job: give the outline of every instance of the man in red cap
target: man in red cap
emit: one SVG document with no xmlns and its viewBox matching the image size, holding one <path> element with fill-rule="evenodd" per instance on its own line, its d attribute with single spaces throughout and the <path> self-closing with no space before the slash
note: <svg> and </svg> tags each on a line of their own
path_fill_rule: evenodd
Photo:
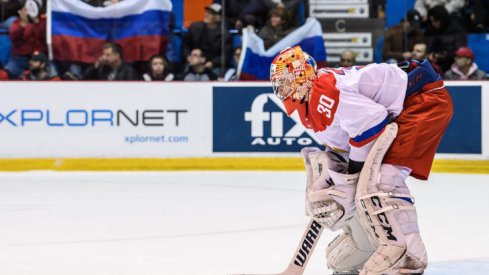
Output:
<svg viewBox="0 0 489 275">
<path fill-rule="evenodd" d="M 445 73 L 445 79 L 450 80 L 482 80 L 486 79 L 486 72 L 482 70 L 478 69 L 477 64 L 473 61 L 474 57 L 474 53 L 470 48 L 466 47 L 460 47 L 455 53 L 454 63 L 451 65 L 451 69 Z"/>
<path fill-rule="evenodd" d="M 30 59 L 29 64 L 29 70 L 25 71 L 23 75 L 19 78 L 22 80 L 38 80 L 51 81 L 55 81 L 62 80 L 57 76 L 51 75 L 48 69 L 48 60 L 47 56 L 43 53 L 39 51 L 34 51 Z"/>
</svg>

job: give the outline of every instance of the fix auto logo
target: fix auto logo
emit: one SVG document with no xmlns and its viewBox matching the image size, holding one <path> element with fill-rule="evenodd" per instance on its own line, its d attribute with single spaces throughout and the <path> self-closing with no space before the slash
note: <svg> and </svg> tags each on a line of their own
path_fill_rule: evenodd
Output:
<svg viewBox="0 0 489 275">
<path fill-rule="evenodd" d="M 244 117 L 245 121 L 250 122 L 252 140 L 250 145 L 269 145 L 273 146 L 282 145 L 294 145 L 307 146 L 312 144 L 313 142 L 320 143 L 316 137 L 307 131 L 301 123 L 299 118 L 295 112 L 290 118 L 285 114 L 285 110 L 280 99 L 269 93 L 265 93 L 257 96 L 252 103 L 250 111 L 244 113 Z M 273 102 L 282 111 L 272 112 L 264 111 L 266 105 L 269 101 Z M 292 120 L 293 124 L 291 128 L 285 129 L 285 124 L 286 120 Z M 266 125 L 270 127 L 269 135 L 264 134 Z"/>
</svg>

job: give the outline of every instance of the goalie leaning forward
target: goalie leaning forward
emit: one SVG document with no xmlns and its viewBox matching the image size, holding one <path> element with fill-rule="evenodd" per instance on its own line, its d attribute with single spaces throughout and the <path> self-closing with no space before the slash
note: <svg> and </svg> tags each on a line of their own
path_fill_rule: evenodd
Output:
<svg viewBox="0 0 489 275">
<path fill-rule="evenodd" d="M 330 229 L 344 231 L 328 246 L 327 253 L 328 266 L 337 272 L 358 272 L 362 274 L 422 274 L 427 267 L 427 254 L 420 234 L 414 201 L 405 182 L 408 175 L 423 180 L 428 179 L 435 152 L 452 116 L 453 110 L 451 98 L 440 77 L 433 69 L 428 60 L 414 61 L 401 64 L 372 64 L 362 67 L 317 69 L 314 59 L 298 47 L 284 49 L 271 63 L 270 78 L 275 94 L 282 100 L 288 116 L 297 111 L 304 127 L 314 131 L 318 139 L 327 146 L 325 152 L 313 147 L 301 150 L 305 160 L 308 178 L 306 201 L 307 213 Z M 376 147 L 375 157 L 364 168 L 364 163 L 381 133 L 394 121 L 398 126 L 397 136 L 391 144 Z M 359 184 L 359 175 L 363 168 Z"/>
</svg>

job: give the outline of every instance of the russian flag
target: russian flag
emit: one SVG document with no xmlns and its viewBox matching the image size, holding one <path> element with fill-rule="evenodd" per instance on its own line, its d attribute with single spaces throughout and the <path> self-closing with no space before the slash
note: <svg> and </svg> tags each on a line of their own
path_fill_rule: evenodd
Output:
<svg viewBox="0 0 489 275">
<path fill-rule="evenodd" d="M 320 24 L 316 19 L 311 17 L 306 20 L 305 24 L 292 32 L 267 50 L 265 50 L 263 41 L 254 31 L 247 29 L 243 29 L 242 50 L 242 54 L 238 71 L 242 80 L 268 80 L 270 64 L 278 53 L 287 47 L 292 47 L 298 45 L 315 59 L 319 67 L 326 66 L 326 50 L 324 45 L 322 29 Z"/>
<path fill-rule="evenodd" d="M 50 0 L 48 6 L 48 38 L 48 42 L 52 47 L 52 57 L 57 60 L 64 61 L 75 61 L 87 63 L 94 63 L 101 54 L 104 42 L 115 42 L 121 45 L 124 51 L 124 59 L 128 62 L 149 60 L 151 55 L 164 52 L 170 32 L 169 28 L 170 16 L 172 5 L 170 0 L 125 0 L 107 7 L 94 7 L 81 1 L 69 0 Z"/>
</svg>

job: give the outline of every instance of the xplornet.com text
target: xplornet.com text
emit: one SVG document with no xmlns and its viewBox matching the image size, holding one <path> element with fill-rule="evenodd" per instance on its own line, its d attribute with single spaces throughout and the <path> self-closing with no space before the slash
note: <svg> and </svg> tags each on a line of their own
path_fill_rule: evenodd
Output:
<svg viewBox="0 0 489 275">
<path fill-rule="evenodd" d="M 132 136 L 125 136 L 124 138 L 124 142 L 127 143 L 131 144 L 140 143 L 187 143 L 190 141 L 189 140 L 188 136 L 166 136 L 162 135 L 152 136 L 138 135 L 134 135 Z"/>
</svg>

